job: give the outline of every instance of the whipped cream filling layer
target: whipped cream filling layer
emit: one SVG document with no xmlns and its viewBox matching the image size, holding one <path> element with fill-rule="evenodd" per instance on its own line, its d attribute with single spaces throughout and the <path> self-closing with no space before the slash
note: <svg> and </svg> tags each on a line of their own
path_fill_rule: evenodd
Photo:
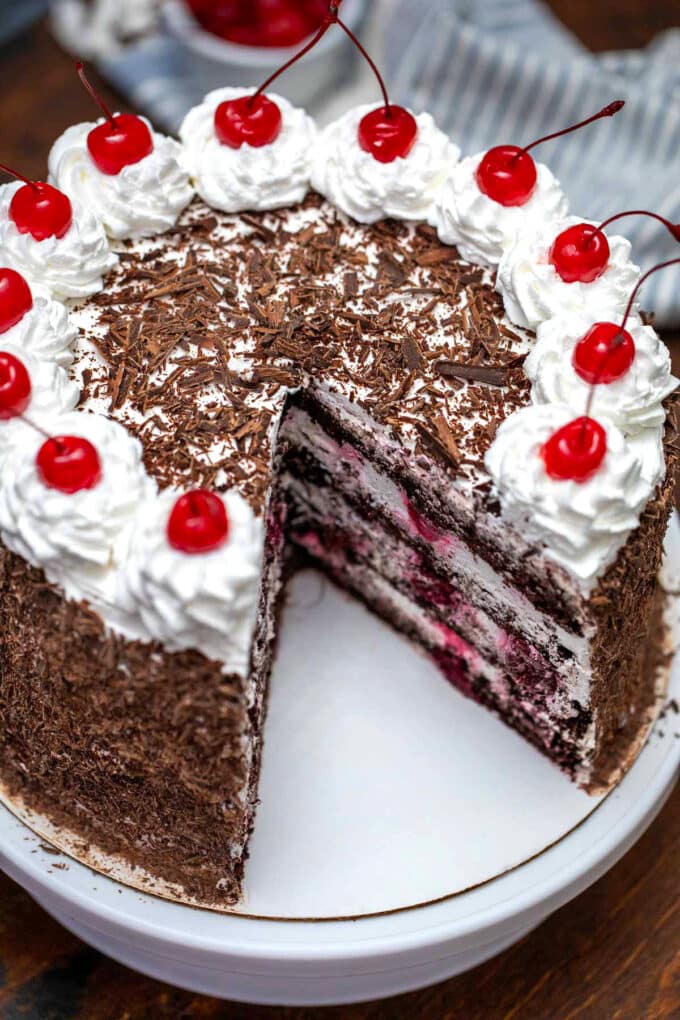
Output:
<svg viewBox="0 0 680 1020">
<path fill-rule="evenodd" d="M 549 655 L 560 660 L 559 648 L 567 649 L 584 670 L 588 668 L 588 645 L 586 640 L 556 624 L 554 618 L 538 610 L 525 595 L 508 584 L 492 566 L 475 553 L 452 531 L 444 530 L 416 511 L 405 492 L 389 475 L 350 444 L 338 444 L 304 409 L 294 408 L 286 415 L 285 430 L 286 440 L 297 449 L 308 450 L 319 462 L 337 486 L 349 495 L 358 494 L 412 541 L 425 546 L 429 557 L 438 567 L 441 573 L 462 589 L 471 591 L 476 605 L 491 623 L 491 617 L 521 620 L 528 638 Z M 414 573 L 415 567 L 411 564 L 408 572 Z"/>
</svg>

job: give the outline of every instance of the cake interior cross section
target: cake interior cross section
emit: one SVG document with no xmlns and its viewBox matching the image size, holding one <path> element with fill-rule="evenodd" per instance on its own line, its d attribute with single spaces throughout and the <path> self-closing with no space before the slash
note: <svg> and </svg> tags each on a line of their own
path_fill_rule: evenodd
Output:
<svg viewBox="0 0 680 1020">
<path fill-rule="evenodd" d="M 464 158 L 428 115 L 395 106 L 374 64 L 383 92 L 380 104 L 353 109 L 321 131 L 307 114 L 270 90 L 219 89 L 186 115 L 179 141 L 159 135 L 142 117 L 114 112 L 64 131 L 49 155 L 49 185 L 26 181 L 0 187 L 0 771 L 1 796 L 48 819 L 77 857 L 79 847 L 94 846 L 123 880 L 196 904 L 225 909 L 239 901 L 256 810 L 269 681 L 287 578 L 311 562 L 430 655 L 452 688 L 491 710 L 587 791 L 610 789 L 636 757 L 663 692 L 663 598 L 657 579 L 677 471 L 676 385 L 667 350 L 637 303 L 641 276 L 626 238 L 569 216 L 566 196 L 549 169 L 515 145 Z M 334 5 L 316 35 L 344 28 Z M 620 112 L 618 101 L 569 131 Z M 40 189 L 49 187 L 47 225 L 41 221 Z M 56 229 L 52 212 L 69 208 Z"/>
</svg>

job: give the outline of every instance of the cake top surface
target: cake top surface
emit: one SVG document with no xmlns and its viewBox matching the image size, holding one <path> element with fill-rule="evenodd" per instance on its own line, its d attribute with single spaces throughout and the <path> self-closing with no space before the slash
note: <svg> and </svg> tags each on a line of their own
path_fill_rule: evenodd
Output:
<svg viewBox="0 0 680 1020">
<path fill-rule="evenodd" d="M 314 194 L 291 210 L 238 216 L 215 213 L 196 200 L 169 236 L 128 245 L 106 287 L 73 314 L 81 332 L 76 351 L 85 407 L 111 414 L 143 440 L 147 468 L 162 486 L 238 487 L 258 513 L 263 509 L 268 488 L 272 436 L 287 392 L 316 382 L 358 404 L 408 448 L 438 459 L 458 484 L 483 484 L 484 456 L 499 422 L 529 400 L 529 387 L 521 367 L 529 345 L 527 334 L 508 323 L 488 270 L 462 260 L 455 249 L 440 244 L 432 227 L 387 220 L 372 226 L 356 224 Z"/>
</svg>

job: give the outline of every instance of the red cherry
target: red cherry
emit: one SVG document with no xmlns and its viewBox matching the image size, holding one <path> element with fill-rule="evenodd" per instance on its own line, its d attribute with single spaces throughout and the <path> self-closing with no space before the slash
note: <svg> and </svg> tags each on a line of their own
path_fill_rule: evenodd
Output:
<svg viewBox="0 0 680 1020">
<path fill-rule="evenodd" d="M 31 383 L 29 374 L 23 362 L 9 352 L 0 351 L 0 421 L 6 421 L 23 414 L 30 403 L 31 395 Z"/>
<path fill-rule="evenodd" d="M 630 333 L 619 324 L 608 322 L 599 322 L 594 324 L 578 342 L 573 351 L 572 364 L 579 377 L 589 384 L 608 384 L 622 377 L 630 368 L 635 357 L 636 350 L 634 341 Z"/>
<path fill-rule="evenodd" d="M 610 104 L 594 115 L 569 127 L 540 138 L 523 148 L 510 145 L 503 145 L 490 149 L 481 160 L 476 172 L 476 181 L 481 191 L 493 200 L 504 206 L 520 206 L 526 203 L 533 192 L 537 178 L 535 162 L 529 154 L 529 150 L 547 141 L 575 131 L 601 118 L 613 116 L 625 105 L 621 99 Z"/>
<path fill-rule="evenodd" d="M 109 175 L 117 175 L 124 167 L 137 163 L 153 151 L 153 141 L 148 126 L 141 118 L 133 114 L 124 113 L 116 115 L 112 122 L 106 121 L 96 126 L 89 132 L 87 140 L 88 151 L 97 168 L 103 173 Z"/>
<path fill-rule="evenodd" d="M 237 150 L 244 144 L 254 147 L 262 147 L 272 143 L 279 137 L 282 127 L 282 116 L 278 105 L 262 93 L 221 102 L 216 110 L 214 120 L 216 135 L 221 143 Z"/>
<path fill-rule="evenodd" d="M 104 114 L 106 121 L 89 131 L 87 142 L 88 150 L 93 161 L 101 172 L 110 175 L 117 175 L 126 166 L 137 163 L 153 151 L 153 140 L 147 124 L 139 117 L 133 114 L 119 114 L 114 117 L 107 106 L 88 80 L 82 62 L 77 62 L 76 69 L 83 85 Z"/>
<path fill-rule="evenodd" d="M 529 200 L 535 188 L 537 177 L 536 165 L 529 153 L 516 146 L 505 145 L 492 148 L 485 154 L 476 171 L 476 180 L 480 190 L 490 198 L 503 206 L 522 206 Z"/>
<path fill-rule="evenodd" d="M 362 149 L 368 152 L 378 161 L 385 164 L 393 162 L 398 158 L 405 158 L 411 151 L 416 141 L 418 129 L 416 120 L 409 111 L 399 106 L 392 105 L 381 107 L 365 115 L 360 122 L 358 133 L 359 143 Z"/>
<path fill-rule="evenodd" d="M 7 331 L 23 319 L 24 315 L 33 307 L 32 293 L 25 279 L 17 272 L 9 268 L 0 268 L 0 334 Z"/>
<path fill-rule="evenodd" d="M 610 250 L 606 235 L 598 228 L 583 222 L 568 228 L 559 234 L 554 241 L 549 254 L 550 261 L 562 280 L 567 283 L 580 282 L 591 283 L 603 274 L 608 265 Z"/>
<path fill-rule="evenodd" d="M 229 532 L 229 523 L 224 503 L 218 495 L 207 490 L 198 489 L 180 496 L 174 505 L 169 517 L 167 527 L 167 535 L 169 543 L 174 549 L 189 554 L 196 554 L 210 552 L 222 546 L 226 540 Z"/>
<path fill-rule="evenodd" d="M 189 0 L 189 4 L 197 20 L 206 30 L 223 38 L 241 45 L 267 47 L 286 47 L 298 44 L 318 28 L 326 14 L 326 5 L 315 0 L 218 0 Z"/>
<path fill-rule="evenodd" d="M 79 491 L 93 488 L 100 482 L 102 475 L 101 462 L 96 449 L 86 438 L 71 436 L 58 436 L 49 438 L 40 447 L 36 459 L 38 472 L 46 486 L 66 494 L 73 494 Z"/>
<path fill-rule="evenodd" d="M 607 451 L 606 434 L 602 426 L 592 418 L 583 416 L 568 423 L 556 431 L 542 447 L 541 453 L 548 476 L 556 480 L 573 480 L 581 483 L 589 479 L 597 471 Z"/>
<path fill-rule="evenodd" d="M 52 237 L 62 238 L 72 225 L 72 207 L 69 198 L 59 190 L 44 182 L 33 182 L 24 185 L 16 191 L 10 203 L 9 215 L 20 233 L 31 235 L 36 241 L 40 242 Z"/>
</svg>

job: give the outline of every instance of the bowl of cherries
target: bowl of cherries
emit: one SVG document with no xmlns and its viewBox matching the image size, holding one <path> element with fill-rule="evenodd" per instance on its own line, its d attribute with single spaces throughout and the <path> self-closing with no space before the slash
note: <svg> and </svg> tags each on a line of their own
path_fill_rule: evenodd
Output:
<svg viewBox="0 0 680 1020">
<path fill-rule="evenodd" d="M 328 0 L 167 0 L 163 8 L 169 31 L 184 44 L 195 74 L 206 90 L 228 85 L 256 87 L 305 44 L 320 26 L 329 8 Z M 281 92 L 292 101 L 306 106 L 337 78 L 350 52 L 344 33 L 328 32 L 301 64 L 294 66 L 281 82 Z M 342 0 L 342 18 L 353 30 L 358 28 L 366 8 L 366 0 Z"/>
</svg>

